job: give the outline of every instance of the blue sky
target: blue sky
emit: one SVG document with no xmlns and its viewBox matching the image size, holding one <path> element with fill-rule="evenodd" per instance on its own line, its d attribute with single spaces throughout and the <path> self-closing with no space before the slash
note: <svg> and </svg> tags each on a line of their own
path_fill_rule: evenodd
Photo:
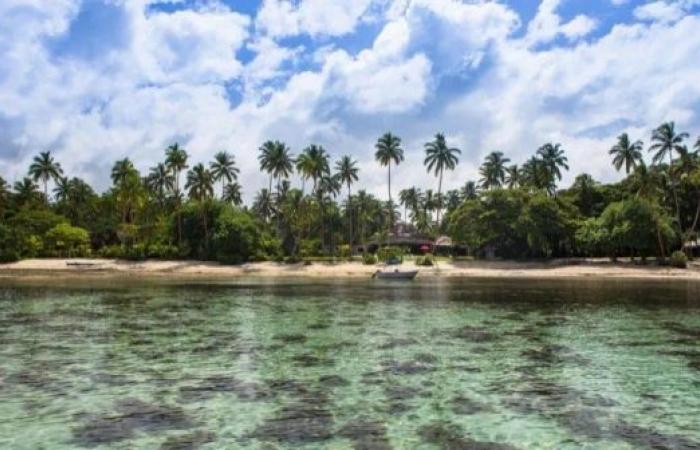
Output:
<svg viewBox="0 0 700 450">
<path fill-rule="evenodd" d="M 445 181 L 450 188 L 478 178 L 478 166 L 487 152 L 503 150 L 515 163 L 521 163 L 544 142 L 560 142 L 567 151 L 573 171 L 563 180 L 568 183 L 576 173 L 587 172 L 604 182 L 620 178 L 611 167 L 607 150 L 622 131 L 647 142 L 652 128 L 670 119 L 695 139 L 700 132 L 700 0 L 520 0 L 516 1 L 408 0 L 264 0 L 51 0 L 3 0 L 0 5 L 0 132 L 0 174 L 11 182 L 25 175 L 28 162 L 39 150 L 52 150 L 69 174 L 84 177 L 101 189 L 107 187 L 109 168 L 115 159 L 128 156 L 144 171 L 161 159 L 165 147 L 176 140 L 186 147 L 193 162 L 209 160 L 216 151 L 225 149 L 235 154 L 242 171 L 241 179 L 247 198 L 265 184 L 257 169 L 256 150 L 265 139 L 283 139 L 296 153 L 312 142 L 324 145 L 335 158 L 348 153 L 359 159 L 362 174 L 359 187 L 382 195 L 385 173 L 373 160 L 373 142 L 388 129 L 402 136 L 407 159 L 396 171 L 397 190 L 412 183 L 430 189 L 437 182 L 422 168 L 423 144 L 437 132 L 445 132 L 450 144 L 463 150 L 460 166 Z"/>
</svg>

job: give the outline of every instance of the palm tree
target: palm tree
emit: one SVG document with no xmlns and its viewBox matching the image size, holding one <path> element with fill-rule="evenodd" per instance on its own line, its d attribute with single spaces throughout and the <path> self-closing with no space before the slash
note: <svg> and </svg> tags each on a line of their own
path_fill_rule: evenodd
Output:
<svg viewBox="0 0 700 450">
<path fill-rule="evenodd" d="M 613 165 L 618 172 L 624 164 L 626 174 L 629 175 L 630 171 L 638 166 L 642 160 L 642 155 L 643 143 L 640 139 L 632 143 L 627 133 L 624 133 L 619 136 L 616 144 L 609 150 L 609 154 L 613 156 Z"/>
<path fill-rule="evenodd" d="M 225 202 L 230 203 L 236 206 L 240 206 L 242 203 L 241 185 L 237 182 L 233 182 L 226 185 L 223 192 L 222 199 Z"/>
<path fill-rule="evenodd" d="M 116 161 L 112 169 L 111 174 L 111 178 L 114 185 L 119 185 L 123 183 L 135 170 L 134 166 L 130 159 L 124 157 L 124 159 Z"/>
<path fill-rule="evenodd" d="M 167 167 L 165 163 L 158 163 L 157 165 L 151 168 L 149 174 L 146 179 L 146 185 L 149 190 L 155 194 L 162 207 L 165 200 L 166 193 L 174 189 L 175 178 L 171 172 Z"/>
<path fill-rule="evenodd" d="M 187 152 L 184 148 L 180 147 L 178 143 L 174 143 L 166 149 L 166 157 L 165 162 L 166 166 L 171 172 L 175 178 L 175 192 L 180 192 L 180 173 L 188 168 L 187 162 L 188 158 Z"/>
<path fill-rule="evenodd" d="M 269 165 L 269 169 L 272 176 L 277 179 L 277 191 L 278 197 L 280 192 L 280 183 L 283 178 L 285 179 L 289 177 L 293 171 L 294 163 L 294 159 L 288 147 L 283 142 L 275 142 L 275 146 L 273 151 L 270 156 Z"/>
<path fill-rule="evenodd" d="M 505 168 L 505 178 L 504 180 L 506 185 L 509 189 L 513 189 L 519 186 L 520 182 L 520 177 L 521 171 L 518 165 L 512 165 Z"/>
<path fill-rule="evenodd" d="M 439 198 L 442 193 L 442 188 L 443 174 L 445 169 L 450 170 L 454 170 L 459 160 L 457 155 L 461 154 L 461 150 L 448 147 L 445 137 L 442 133 L 437 133 L 433 141 L 425 144 L 426 157 L 424 163 L 428 172 L 433 171 L 436 176 L 439 176 L 438 193 Z M 441 204 L 437 211 L 437 222 L 440 223 Z"/>
<path fill-rule="evenodd" d="M 418 189 L 414 187 L 409 188 L 401 190 L 399 194 L 399 198 L 400 202 L 404 208 L 404 223 L 408 222 L 407 221 L 407 213 L 408 209 L 416 210 L 418 206 L 420 194 Z"/>
<path fill-rule="evenodd" d="M 317 199 L 319 205 L 321 217 L 321 225 L 322 229 L 321 232 L 322 246 L 325 247 L 326 241 L 326 214 L 325 216 L 326 202 L 328 197 L 335 198 L 339 193 L 342 187 L 340 179 L 337 174 L 333 175 L 326 174 L 319 179 L 316 191 Z M 333 247 L 332 242 L 330 247 Z"/>
<path fill-rule="evenodd" d="M 296 165 L 297 170 L 302 178 L 302 182 L 304 183 L 306 179 L 311 178 L 313 181 L 313 190 L 315 191 L 318 180 L 323 176 L 330 173 L 329 160 L 329 156 L 325 149 L 319 145 L 312 144 L 304 149 L 301 155 L 297 158 Z M 304 190 L 304 185 L 302 185 L 302 193 Z"/>
<path fill-rule="evenodd" d="M 205 243 L 208 247 L 208 235 L 207 212 L 204 207 L 204 202 L 214 196 L 214 179 L 212 174 L 203 164 L 199 163 L 192 168 L 187 174 L 187 178 L 185 187 L 188 191 L 189 197 L 199 202 L 202 213 L 203 228 L 204 228 Z"/>
<path fill-rule="evenodd" d="M 16 195 L 17 203 L 20 205 L 25 205 L 34 201 L 37 197 L 41 195 L 38 191 L 38 187 L 31 178 L 25 177 L 20 181 L 16 182 L 13 187 Z"/>
<path fill-rule="evenodd" d="M 464 201 L 465 200 L 474 200 L 478 198 L 479 190 L 478 184 L 473 181 L 467 181 L 462 188 L 460 193 Z"/>
<path fill-rule="evenodd" d="M 63 173 L 60 163 L 56 162 L 49 151 L 46 152 L 41 152 L 38 156 L 34 157 L 33 161 L 29 168 L 29 174 L 33 179 L 35 181 L 41 180 L 44 186 L 44 194 L 48 202 L 48 181 L 52 179 L 57 180 Z"/>
<path fill-rule="evenodd" d="M 55 186 L 53 190 L 54 197 L 57 202 L 64 202 L 68 200 L 70 196 L 71 185 L 70 180 L 66 177 L 59 177 L 55 182 Z"/>
<path fill-rule="evenodd" d="M 279 141 L 274 141 L 268 140 L 262 144 L 262 145 L 259 149 L 259 153 L 258 158 L 260 165 L 261 171 L 267 172 L 269 175 L 269 187 L 268 192 L 272 192 L 272 182 L 273 174 L 272 176 L 273 169 L 272 165 L 273 157 L 275 153 L 279 143 Z"/>
<path fill-rule="evenodd" d="M 180 173 L 188 168 L 187 162 L 188 158 L 187 152 L 184 148 L 180 147 L 178 143 L 174 143 L 167 148 L 165 153 L 166 157 L 165 162 L 166 166 L 172 173 L 175 178 L 175 195 L 177 214 L 178 245 L 181 245 L 182 235 L 182 223 L 180 211 L 182 196 L 180 189 Z"/>
<path fill-rule="evenodd" d="M 543 159 L 533 156 L 523 164 L 521 172 L 521 185 L 524 185 L 536 190 L 545 190 L 549 195 L 553 195 L 556 190 L 556 184 L 554 178 L 554 174 L 551 170 L 549 165 Z"/>
<path fill-rule="evenodd" d="M 274 204 L 271 193 L 268 189 L 262 189 L 256 196 L 253 205 L 253 210 L 266 222 L 268 222 L 270 218 L 274 213 Z"/>
<path fill-rule="evenodd" d="M 346 155 L 336 162 L 335 169 L 340 182 L 345 184 L 347 187 L 347 200 L 348 206 L 347 210 L 349 213 L 348 217 L 349 229 L 349 241 L 351 246 L 354 238 L 353 220 L 352 217 L 353 214 L 351 186 L 353 182 L 358 181 L 358 174 L 359 170 L 357 167 L 357 161 L 353 160 L 351 157 Z"/>
<path fill-rule="evenodd" d="M 390 133 L 386 133 L 380 137 L 375 145 L 375 159 L 379 162 L 381 166 L 387 166 L 388 170 L 388 196 L 389 202 L 392 202 L 391 189 L 391 166 L 392 160 L 396 166 L 397 165 L 404 160 L 404 153 L 401 147 L 401 139 L 398 137 Z"/>
<path fill-rule="evenodd" d="M 491 189 L 500 187 L 503 183 L 505 179 L 505 164 L 511 161 L 509 158 L 505 158 L 502 152 L 498 151 L 494 151 L 487 155 L 480 169 L 480 175 L 482 176 L 481 183 L 485 189 Z"/>
<path fill-rule="evenodd" d="M 689 134 L 684 132 L 676 133 L 674 122 L 668 122 L 663 124 L 653 131 L 652 136 L 652 144 L 649 149 L 650 152 L 655 152 L 653 159 L 653 164 L 659 164 L 667 155 L 669 159 L 669 165 L 667 171 L 676 208 L 676 219 L 681 230 L 682 228 L 680 213 L 680 206 L 672 173 L 673 163 L 673 152 L 682 153 L 685 149 L 683 143 L 684 139 L 689 138 Z"/>
<path fill-rule="evenodd" d="M 226 151 L 221 151 L 216 154 L 213 161 L 209 164 L 214 181 L 221 181 L 222 185 L 222 199 L 224 194 L 225 186 L 238 178 L 239 170 L 235 164 L 235 158 Z"/>
<path fill-rule="evenodd" d="M 540 157 L 551 174 L 553 179 L 555 176 L 558 180 L 562 180 L 561 167 L 569 171 L 568 158 L 564 155 L 565 151 L 561 148 L 561 144 L 555 144 L 547 143 L 538 149 L 537 153 Z"/>
</svg>

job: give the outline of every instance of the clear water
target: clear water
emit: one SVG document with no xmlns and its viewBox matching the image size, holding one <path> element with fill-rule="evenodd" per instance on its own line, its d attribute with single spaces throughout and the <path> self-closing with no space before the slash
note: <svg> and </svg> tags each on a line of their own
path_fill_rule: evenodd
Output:
<svg viewBox="0 0 700 450">
<path fill-rule="evenodd" d="M 129 449 L 239 448 L 372 449 L 565 449 L 700 448 L 700 286 L 684 282 L 642 283 L 571 281 L 418 281 L 411 283 L 356 281 L 314 284 L 287 281 L 238 283 L 161 284 L 117 280 L 112 282 L 62 283 L 51 286 L 5 282 L 0 286 L 0 449 L 110 448 Z"/>
</svg>

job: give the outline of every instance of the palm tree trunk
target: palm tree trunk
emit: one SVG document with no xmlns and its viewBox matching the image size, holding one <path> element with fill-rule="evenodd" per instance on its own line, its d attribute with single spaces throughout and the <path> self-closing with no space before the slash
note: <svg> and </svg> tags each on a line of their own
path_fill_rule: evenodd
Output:
<svg viewBox="0 0 700 450">
<path fill-rule="evenodd" d="M 388 166 L 388 197 L 390 204 L 392 200 L 391 193 L 391 164 L 389 161 Z"/>
<path fill-rule="evenodd" d="M 680 231 L 682 237 L 682 229 L 683 231 L 681 220 L 680 211 L 680 207 L 676 190 L 675 183 L 673 179 L 672 171 L 673 157 L 672 152 L 672 148 L 669 154 L 669 179 L 671 183 L 672 192 L 674 199 L 676 210 L 676 217 L 678 224 L 678 228 Z"/>
<path fill-rule="evenodd" d="M 351 192 L 351 186 L 349 181 L 347 185 L 348 187 L 348 197 L 347 202 L 348 200 L 349 216 L 349 235 L 350 255 L 352 255 L 353 237 L 353 218 L 354 212 L 352 207 Z"/>
<path fill-rule="evenodd" d="M 49 203 L 48 192 L 48 179 L 46 178 L 43 179 L 45 198 L 47 203 Z"/>
<path fill-rule="evenodd" d="M 439 180 L 438 195 L 438 207 L 437 216 L 438 228 L 440 225 L 440 220 L 442 205 L 441 190 L 443 178 L 443 170 L 441 167 Z"/>
</svg>

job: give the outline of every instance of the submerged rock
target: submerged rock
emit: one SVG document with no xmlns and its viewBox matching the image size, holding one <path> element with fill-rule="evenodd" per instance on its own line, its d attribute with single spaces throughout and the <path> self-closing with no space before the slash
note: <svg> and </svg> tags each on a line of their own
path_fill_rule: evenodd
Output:
<svg viewBox="0 0 700 450">
<path fill-rule="evenodd" d="M 332 438 L 334 422 L 332 414 L 325 406 L 325 402 L 304 401 L 291 404 L 282 408 L 272 417 L 256 428 L 248 437 L 257 439 L 261 441 L 272 441 L 285 444 L 302 444 L 326 441 Z"/>
<path fill-rule="evenodd" d="M 381 422 L 359 420 L 347 423 L 339 430 L 338 434 L 352 441 L 354 450 L 391 450 L 392 448 L 387 437 L 386 425 Z"/>
<path fill-rule="evenodd" d="M 516 447 L 506 444 L 477 441 L 472 439 L 467 435 L 456 425 L 446 422 L 436 422 L 419 428 L 418 433 L 424 442 L 435 445 L 444 450 L 516 450 Z"/>
<path fill-rule="evenodd" d="M 216 435 L 210 431 L 199 430 L 192 433 L 176 436 L 171 436 L 160 446 L 160 450 L 195 450 L 205 444 L 210 443 L 215 441 Z"/>
<path fill-rule="evenodd" d="M 114 412 L 94 415 L 87 415 L 81 418 L 84 424 L 73 429 L 73 438 L 72 443 L 83 447 L 93 447 L 101 445 L 112 444 L 132 438 L 137 430 L 145 432 L 156 432 L 168 430 L 187 429 L 193 426 L 191 419 L 180 408 L 162 405 L 153 405 L 137 399 L 126 399 L 116 403 Z"/>
</svg>

